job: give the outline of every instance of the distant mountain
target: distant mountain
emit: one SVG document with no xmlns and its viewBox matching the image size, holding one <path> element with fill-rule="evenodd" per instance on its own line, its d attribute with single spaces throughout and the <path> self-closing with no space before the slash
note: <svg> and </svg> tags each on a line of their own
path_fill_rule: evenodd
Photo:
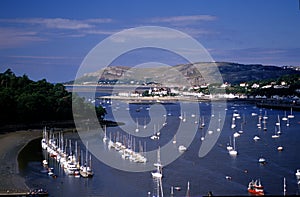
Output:
<svg viewBox="0 0 300 197">
<path fill-rule="evenodd" d="M 224 62 L 218 62 L 214 63 L 205 63 L 183 64 L 170 67 L 161 67 L 145 68 L 122 66 L 110 66 L 96 72 L 83 74 L 85 75 L 76 80 L 77 84 L 94 84 L 98 82 L 103 84 L 108 83 L 133 84 L 169 83 L 175 86 L 184 84 L 182 82 L 186 80 L 193 85 L 200 85 L 205 83 L 203 76 L 213 76 L 217 73 L 213 73 L 209 68 L 213 65 L 217 65 L 224 81 L 233 84 L 258 80 L 275 79 L 282 76 L 292 74 L 300 74 L 300 71 L 299 71 L 292 67 L 285 67 L 269 66 L 258 64 L 243 64 Z M 68 82 L 67 84 L 74 83 L 72 82 Z"/>
</svg>

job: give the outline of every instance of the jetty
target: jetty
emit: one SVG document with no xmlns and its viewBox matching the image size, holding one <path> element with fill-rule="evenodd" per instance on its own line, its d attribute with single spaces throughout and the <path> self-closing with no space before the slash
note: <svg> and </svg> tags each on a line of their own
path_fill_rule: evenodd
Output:
<svg viewBox="0 0 300 197">
<path fill-rule="evenodd" d="M 286 110 L 290 110 L 291 108 L 295 111 L 300 111 L 300 105 L 286 103 L 270 102 L 259 102 L 255 104 L 257 105 L 255 106 L 262 108 L 277 109 Z"/>
</svg>

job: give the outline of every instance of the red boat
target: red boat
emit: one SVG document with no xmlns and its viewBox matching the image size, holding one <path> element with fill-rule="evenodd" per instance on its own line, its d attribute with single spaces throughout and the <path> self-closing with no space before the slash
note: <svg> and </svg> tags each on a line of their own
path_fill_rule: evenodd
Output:
<svg viewBox="0 0 300 197">
<path fill-rule="evenodd" d="M 248 192 L 251 194 L 255 195 L 260 196 L 264 195 L 264 188 L 261 184 L 260 180 L 256 181 L 258 180 L 255 181 L 251 180 L 253 181 L 249 182 L 248 188 Z"/>
</svg>

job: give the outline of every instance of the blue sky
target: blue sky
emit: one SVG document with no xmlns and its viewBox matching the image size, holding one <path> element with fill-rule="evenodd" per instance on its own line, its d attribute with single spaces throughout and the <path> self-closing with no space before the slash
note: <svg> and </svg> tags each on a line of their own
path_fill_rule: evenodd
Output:
<svg viewBox="0 0 300 197">
<path fill-rule="evenodd" d="M 81 63 L 90 50 L 101 41 L 111 35 L 125 29 L 143 26 L 159 26 L 173 28 L 190 35 L 203 45 L 209 52 L 215 61 L 225 61 L 241 63 L 255 63 L 271 65 L 291 65 L 300 66 L 300 13 L 298 0 L 249 0 L 245 1 L 239 0 L 199 0 L 181 1 L 177 0 L 167 1 L 154 0 L 148 1 L 117 1 L 113 0 L 107 1 L 60 1 L 54 0 L 50 1 L 30 0 L 26 1 L 4 0 L 0 2 L 0 72 L 10 68 L 18 75 L 26 74 L 31 78 L 35 80 L 46 78 L 49 82 L 61 82 L 73 80 Z M 133 66 L 136 62 L 131 60 L 135 58 L 132 54 L 113 63 Z M 137 54 L 140 61 L 147 61 L 148 51 Z M 174 59 L 168 64 L 173 65 L 182 63 L 180 59 Z M 163 57 L 159 57 L 158 61 L 162 61 Z"/>
</svg>

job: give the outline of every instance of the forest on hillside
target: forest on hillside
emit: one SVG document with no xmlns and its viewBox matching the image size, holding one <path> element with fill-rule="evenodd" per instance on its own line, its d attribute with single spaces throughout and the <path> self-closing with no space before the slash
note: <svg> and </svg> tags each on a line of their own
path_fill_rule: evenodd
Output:
<svg viewBox="0 0 300 197">
<path fill-rule="evenodd" d="M 30 80 L 27 75 L 17 76 L 9 69 L 2 73 L 0 73 L 0 126 L 8 124 L 30 123 L 34 123 L 46 121 L 56 121 L 73 120 L 72 103 L 81 107 L 82 114 L 89 113 L 95 106 L 89 103 L 85 103 L 85 99 L 75 95 L 72 101 L 72 93 L 68 92 L 63 85 L 59 83 L 55 84 L 51 84 L 44 79 L 37 81 Z M 101 106 L 96 108 L 96 111 L 99 118 L 103 119 L 106 112 Z"/>
</svg>

